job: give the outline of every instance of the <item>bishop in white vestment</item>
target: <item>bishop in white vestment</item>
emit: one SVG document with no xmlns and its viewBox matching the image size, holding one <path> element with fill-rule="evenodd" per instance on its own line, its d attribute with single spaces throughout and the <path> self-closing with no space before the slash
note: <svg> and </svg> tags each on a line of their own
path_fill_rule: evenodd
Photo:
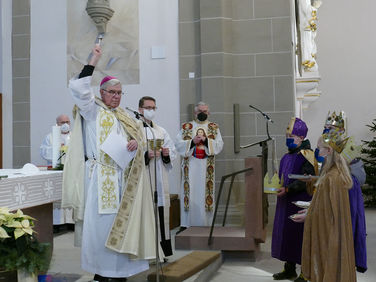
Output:
<svg viewBox="0 0 376 282">
<path fill-rule="evenodd" d="M 144 183 L 146 179 L 142 142 L 142 132 L 138 124 L 119 107 L 122 91 L 121 83 L 115 78 L 108 76 L 102 80 L 100 89 L 101 99 L 95 96 L 90 86 L 93 70 L 101 55 L 101 48 L 97 45 L 93 50 L 92 60 L 84 68 L 78 78 L 70 79 L 69 88 L 76 105 L 74 130 L 72 134 L 71 145 L 68 150 L 63 179 L 63 196 L 62 205 L 74 207 L 75 220 L 79 222 L 83 220 L 81 263 L 84 270 L 95 274 L 94 281 L 105 281 L 109 278 L 123 278 L 131 276 L 148 269 L 149 265 L 147 259 L 155 258 L 155 246 L 154 241 L 155 235 L 154 218 L 151 192 Z M 135 155 L 128 163 L 119 162 L 111 150 L 104 149 L 107 142 L 120 154 L 126 151 Z"/>
<path fill-rule="evenodd" d="M 209 107 L 205 103 L 201 102 L 195 106 L 195 113 L 196 119 L 190 122 L 183 124 L 179 133 L 176 139 L 175 145 L 178 153 L 183 157 L 182 164 L 181 199 L 181 227 L 200 226 L 207 226 L 211 225 L 214 211 L 215 171 L 215 155 L 219 154 L 223 147 L 223 142 L 218 125 L 215 123 L 208 121 L 209 111 Z"/>
</svg>

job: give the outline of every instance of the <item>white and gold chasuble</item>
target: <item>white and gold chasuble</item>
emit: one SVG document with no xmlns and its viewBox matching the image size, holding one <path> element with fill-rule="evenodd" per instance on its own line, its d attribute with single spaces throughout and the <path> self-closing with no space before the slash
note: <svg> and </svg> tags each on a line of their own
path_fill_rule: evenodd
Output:
<svg viewBox="0 0 376 282">
<path fill-rule="evenodd" d="M 106 243 L 106 247 L 120 253 L 126 253 L 135 258 L 152 259 L 155 255 L 155 245 L 153 240 L 155 235 L 154 217 L 152 199 L 150 191 L 144 183 L 146 175 L 143 151 L 143 135 L 141 129 L 137 123 L 132 119 L 120 108 L 113 110 L 108 110 L 101 100 L 97 97 L 96 102 L 101 108 L 98 115 L 103 117 L 98 119 L 105 125 L 102 136 L 107 136 L 111 132 L 108 128 L 111 126 L 112 129 L 121 130 L 113 127 L 116 119 L 128 134 L 128 139 L 135 139 L 139 145 L 137 149 L 136 155 L 128 168 L 124 170 L 123 181 L 123 186 L 121 200 L 118 210 Z M 107 201 L 107 204 L 114 202 L 113 198 L 115 193 L 111 193 L 111 178 L 106 178 L 107 175 L 113 176 L 110 164 L 116 164 L 113 160 L 107 160 L 111 158 L 103 152 L 103 159 L 105 163 L 99 165 L 107 168 L 101 169 L 101 179 L 105 178 L 102 184 L 102 191 L 97 193 Z M 100 182 L 98 182 L 98 190 L 100 190 Z M 106 113 L 101 115 L 103 109 Z M 112 119 L 109 115 L 113 115 Z M 104 141 L 98 140 L 103 143 Z M 112 123 L 114 117 L 114 122 Z"/>
<path fill-rule="evenodd" d="M 179 154 L 183 157 L 182 164 L 181 201 L 181 226 L 189 227 L 190 226 L 207 226 L 211 224 L 215 202 L 214 200 L 215 196 L 215 155 L 219 154 L 223 147 L 223 142 L 218 125 L 215 123 L 207 121 L 204 122 L 192 121 L 183 124 L 176 140 L 175 146 Z M 205 150 L 206 157 L 202 159 L 194 156 L 195 145 L 192 147 L 192 140 L 197 134 L 199 130 L 203 130 L 208 141 Z"/>
<path fill-rule="evenodd" d="M 116 213 L 118 209 L 119 203 L 118 180 L 118 173 L 116 168 L 116 164 L 106 153 L 99 149 L 99 152 L 97 169 L 98 185 L 98 208 L 100 214 L 111 213 Z M 105 110 L 104 108 L 100 108 L 97 117 L 97 148 L 100 148 L 103 143 L 112 130 L 116 130 L 121 131 L 124 137 L 124 131 L 120 127 L 114 114 L 109 110 Z"/>
<path fill-rule="evenodd" d="M 74 207 L 75 220 L 83 223 L 82 233 L 81 266 L 85 271 L 108 277 L 128 277 L 148 269 L 149 265 L 145 259 L 155 258 L 155 230 L 152 197 L 150 190 L 144 183 L 146 175 L 143 153 L 142 131 L 133 119 L 128 116 L 120 107 L 113 110 L 108 109 L 100 99 L 96 98 L 90 86 L 91 77 L 86 77 L 79 79 L 70 79 L 69 88 L 78 110 L 73 114 L 75 121 L 63 176 L 63 199 L 64 207 Z M 138 147 L 134 158 L 126 169 L 122 169 L 110 158 L 101 152 L 100 145 L 112 130 L 120 130 L 127 140 L 133 139 L 137 141 Z"/>
</svg>

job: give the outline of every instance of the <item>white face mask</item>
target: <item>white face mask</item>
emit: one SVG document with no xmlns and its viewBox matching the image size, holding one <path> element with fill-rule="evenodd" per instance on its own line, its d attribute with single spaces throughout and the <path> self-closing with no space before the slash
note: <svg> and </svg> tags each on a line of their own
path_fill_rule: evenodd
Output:
<svg viewBox="0 0 376 282">
<path fill-rule="evenodd" d="M 67 123 L 63 123 L 65 124 L 61 125 L 61 132 L 64 133 L 68 133 L 70 130 L 70 125 Z"/>
<path fill-rule="evenodd" d="M 144 114 L 143 114 L 146 119 L 149 120 L 153 120 L 155 116 L 155 110 L 148 110 L 144 109 Z"/>
</svg>

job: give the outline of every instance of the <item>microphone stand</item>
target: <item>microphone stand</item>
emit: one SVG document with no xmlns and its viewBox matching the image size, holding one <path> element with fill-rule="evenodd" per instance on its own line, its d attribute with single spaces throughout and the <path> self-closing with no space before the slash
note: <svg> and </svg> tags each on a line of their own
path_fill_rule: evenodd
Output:
<svg viewBox="0 0 376 282">
<path fill-rule="evenodd" d="M 241 146 L 239 147 L 243 149 L 246 148 L 251 147 L 260 144 L 263 148 L 263 152 L 264 150 L 264 146 L 266 146 L 266 152 L 267 150 L 267 143 L 265 142 L 272 140 L 269 133 L 268 121 L 272 122 L 273 123 L 269 116 L 268 116 L 260 110 L 255 107 L 251 105 L 248 106 L 250 107 L 261 113 L 264 117 L 266 121 L 266 128 L 267 138 L 264 140 L 246 145 Z"/>
<path fill-rule="evenodd" d="M 257 108 L 251 105 L 248 106 L 250 107 L 261 113 L 265 119 L 266 124 L 266 128 L 267 138 L 258 142 L 253 143 L 246 145 L 240 146 L 241 150 L 242 149 L 254 146 L 259 144 L 262 148 L 263 167 L 264 171 L 264 175 L 266 174 L 267 170 L 268 150 L 267 142 L 271 140 L 273 140 L 274 139 L 270 137 L 269 131 L 268 122 L 273 122 L 268 115 L 267 115 Z"/>
<path fill-rule="evenodd" d="M 253 143 L 246 145 L 240 146 L 242 149 L 254 146 L 259 144 L 262 148 L 262 159 L 263 173 L 263 177 L 265 176 L 268 170 L 267 166 L 268 158 L 268 147 L 267 142 L 274 139 L 270 137 L 269 131 L 268 122 L 274 122 L 270 119 L 271 118 L 257 108 L 251 105 L 248 106 L 250 107 L 261 113 L 265 119 L 266 124 L 266 128 L 267 138 L 258 142 Z M 269 205 L 268 200 L 264 193 L 263 194 L 263 227 L 265 227 L 268 222 L 268 211 L 267 209 Z"/>
<path fill-rule="evenodd" d="M 154 204 L 155 226 L 155 237 L 156 259 L 156 282 L 159 282 L 159 269 L 160 265 L 159 254 L 159 243 L 158 232 L 159 234 L 158 225 L 158 201 L 157 180 L 157 168 L 156 147 L 156 138 L 152 128 L 147 122 L 144 116 L 142 116 L 141 119 L 147 126 L 150 130 L 152 134 L 153 140 L 154 162 L 154 188 L 155 186 L 154 195 Z M 151 192 L 153 192 L 152 189 L 152 184 L 151 187 Z M 146 137 L 146 142 L 147 140 L 147 135 Z"/>
<path fill-rule="evenodd" d="M 156 138 L 152 128 L 147 122 L 145 118 L 142 114 L 132 110 L 126 107 L 126 109 L 134 113 L 137 119 L 141 119 L 145 125 L 149 128 L 152 134 L 154 147 L 153 145 L 154 157 L 154 184 L 155 190 L 153 194 L 153 189 L 152 184 L 150 178 L 151 190 L 152 195 L 154 198 L 154 203 L 153 201 L 154 206 L 155 224 L 155 241 L 156 263 L 156 282 L 159 282 L 159 270 L 160 266 L 159 253 L 159 244 L 158 231 L 159 233 L 158 226 L 158 201 L 157 180 L 157 170 L 156 149 Z M 145 134 L 146 139 L 147 147 L 148 145 L 147 138 L 147 134 Z"/>
</svg>

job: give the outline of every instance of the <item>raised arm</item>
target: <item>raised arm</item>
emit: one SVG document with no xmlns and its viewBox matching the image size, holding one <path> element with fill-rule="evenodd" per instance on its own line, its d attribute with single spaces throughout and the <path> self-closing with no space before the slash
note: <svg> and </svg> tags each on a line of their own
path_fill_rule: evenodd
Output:
<svg viewBox="0 0 376 282">
<path fill-rule="evenodd" d="M 88 65 L 85 65 L 77 79 L 77 77 L 71 79 L 69 83 L 69 88 L 72 96 L 75 103 L 80 109 L 80 114 L 87 120 L 92 120 L 96 118 L 95 96 L 91 88 L 91 78 L 93 74 L 95 66 L 96 66 L 102 54 L 101 46 L 95 45 L 92 50 L 92 55 Z"/>
<path fill-rule="evenodd" d="M 88 64 L 89 65 L 85 65 L 83 69 L 79 75 L 79 78 L 82 78 L 88 76 L 92 76 L 94 69 L 98 62 L 102 54 L 102 50 L 99 44 L 97 44 L 93 47 L 92 51 L 92 55 Z"/>
</svg>

